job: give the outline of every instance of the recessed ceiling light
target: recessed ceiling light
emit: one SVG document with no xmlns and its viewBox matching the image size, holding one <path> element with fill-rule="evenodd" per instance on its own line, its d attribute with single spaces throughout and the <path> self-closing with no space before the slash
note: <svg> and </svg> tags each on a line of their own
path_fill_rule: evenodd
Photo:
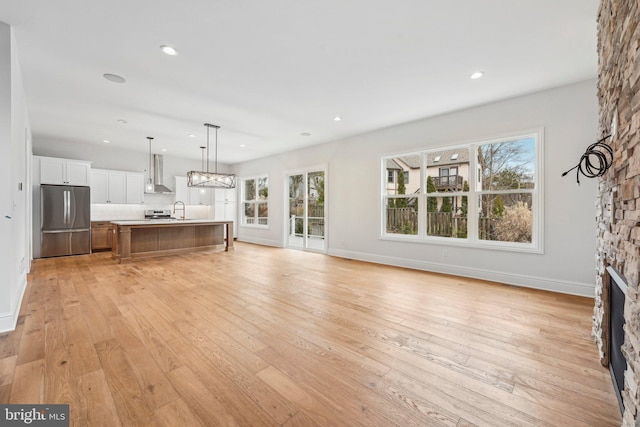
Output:
<svg viewBox="0 0 640 427">
<path fill-rule="evenodd" d="M 302 133 L 301 132 L 301 136 L 303 136 L 307 137 L 311 135 L 310 133 L 306 132 Z"/>
<path fill-rule="evenodd" d="M 240 144 L 240 147 L 243 148 L 245 147 L 245 144 Z"/>
<path fill-rule="evenodd" d="M 174 47 L 167 45 L 164 45 L 160 46 L 160 48 L 164 53 L 171 56 L 175 56 L 179 54 L 179 53 Z"/>
<path fill-rule="evenodd" d="M 477 79 L 481 78 L 484 74 L 485 73 L 481 71 L 477 71 L 473 73 L 470 76 L 471 79 Z"/>
<path fill-rule="evenodd" d="M 160 150 L 163 152 L 167 152 L 167 150 L 168 149 L 164 148 Z"/>
<path fill-rule="evenodd" d="M 106 139 L 104 139 L 103 142 L 107 144 L 111 142 L 110 141 Z"/>
<path fill-rule="evenodd" d="M 106 73 L 102 75 L 104 76 L 103 77 L 108 80 L 115 83 L 125 83 L 126 81 L 123 77 L 115 74 Z"/>
<path fill-rule="evenodd" d="M 341 117 L 340 116 L 336 116 L 332 119 L 335 121 L 341 121 Z"/>
<path fill-rule="evenodd" d="M 197 136 L 194 134 L 189 134 L 188 136 L 191 138 L 195 138 Z"/>
</svg>

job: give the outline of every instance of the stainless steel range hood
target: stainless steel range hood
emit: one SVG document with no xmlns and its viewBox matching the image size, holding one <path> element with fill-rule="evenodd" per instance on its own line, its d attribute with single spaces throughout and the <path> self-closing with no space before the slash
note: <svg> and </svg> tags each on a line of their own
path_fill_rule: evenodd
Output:
<svg viewBox="0 0 640 427">
<path fill-rule="evenodd" d="M 153 157 L 154 163 L 153 161 L 154 192 L 149 192 L 147 188 L 145 191 L 147 193 L 173 194 L 174 192 L 169 188 L 163 185 L 163 155 L 159 154 L 154 154 Z"/>
</svg>

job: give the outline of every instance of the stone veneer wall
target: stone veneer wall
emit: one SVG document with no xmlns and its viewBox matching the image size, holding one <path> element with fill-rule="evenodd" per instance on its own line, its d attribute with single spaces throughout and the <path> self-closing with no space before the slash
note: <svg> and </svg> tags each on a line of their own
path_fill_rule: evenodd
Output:
<svg viewBox="0 0 640 427">
<path fill-rule="evenodd" d="M 598 91 L 599 101 L 599 126 L 603 136 L 612 132 L 613 122 L 617 120 L 617 133 L 608 141 L 614 150 L 614 164 L 600 181 L 598 198 L 596 202 L 597 242 L 596 262 L 597 266 L 596 295 L 593 322 L 593 334 L 599 349 L 602 363 L 608 364 L 608 302 L 609 278 L 604 269 L 610 265 L 623 275 L 629 285 L 625 308 L 625 340 L 623 351 L 628 363 L 625 379 L 623 426 L 640 426 L 638 384 L 640 380 L 640 302 L 638 290 L 640 267 L 640 58 L 640 8 L 638 0 L 601 0 L 598 20 L 598 43 L 599 65 Z"/>
</svg>

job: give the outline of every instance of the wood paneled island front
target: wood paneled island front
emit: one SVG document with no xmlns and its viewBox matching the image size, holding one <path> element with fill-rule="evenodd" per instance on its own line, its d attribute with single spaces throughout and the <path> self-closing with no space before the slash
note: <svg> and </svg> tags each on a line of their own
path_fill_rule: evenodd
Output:
<svg viewBox="0 0 640 427">
<path fill-rule="evenodd" d="M 112 256 L 120 262 L 128 261 L 134 258 L 168 255 L 200 250 L 224 249 L 226 251 L 233 248 L 233 221 L 197 220 L 130 220 L 128 221 L 112 221 L 113 227 L 113 236 Z"/>
</svg>

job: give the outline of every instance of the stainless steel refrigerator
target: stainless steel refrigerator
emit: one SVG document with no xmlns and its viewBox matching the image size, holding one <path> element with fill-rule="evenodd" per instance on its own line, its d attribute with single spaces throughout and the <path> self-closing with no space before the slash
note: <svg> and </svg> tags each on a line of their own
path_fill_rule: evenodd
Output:
<svg viewBox="0 0 640 427">
<path fill-rule="evenodd" d="M 41 185 L 41 257 L 49 257 L 90 253 L 90 188 L 82 186 Z"/>
</svg>

